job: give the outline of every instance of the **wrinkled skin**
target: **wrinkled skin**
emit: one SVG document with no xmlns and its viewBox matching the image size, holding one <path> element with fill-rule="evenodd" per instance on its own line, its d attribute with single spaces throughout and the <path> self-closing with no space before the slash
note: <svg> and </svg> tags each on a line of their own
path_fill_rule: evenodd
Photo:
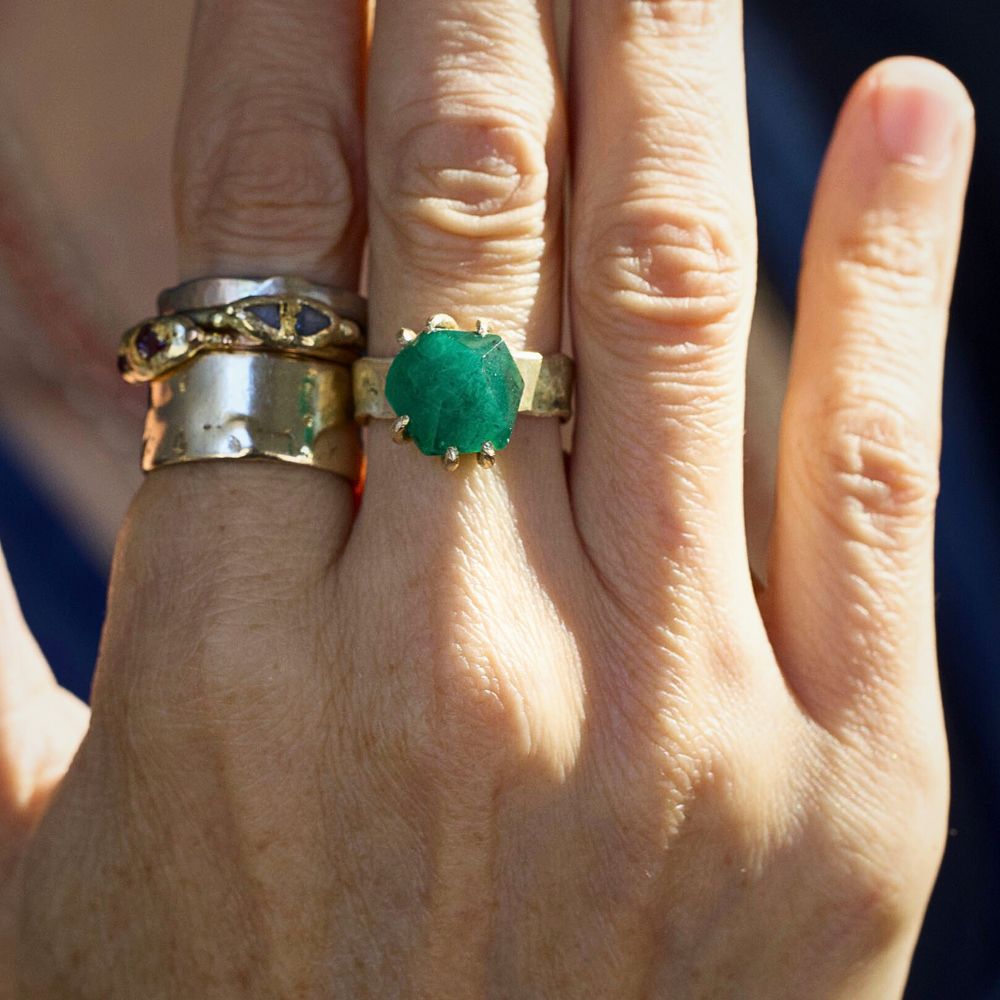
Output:
<svg viewBox="0 0 1000 1000">
<path fill-rule="evenodd" d="M 564 465 L 556 422 L 525 418 L 491 472 L 467 462 L 452 476 L 375 425 L 368 436 L 369 480 L 357 514 L 348 483 L 315 470 L 230 462 L 169 468 L 147 476 L 120 535 L 91 714 L 56 689 L 8 594 L 3 601 L 0 693 L 2 912 L 0 995 L 21 998 L 743 998 L 878 998 L 899 996 L 942 848 L 947 804 L 946 753 L 935 670 L 931 555 L 942 347 L 972 135 L 971 106 L 948 72 L 922 60 L 893 60 L 869 70 L 847 99 L 820 183 L 806 251 L 766 587 L 755 594 L 745 556 L 742 499 L 743 364 L 756 275 L 737 0 L 581 1 L 574 11 L 569 116 L 554 71 L 552 15 L 543 0 L 378 0 L 365 123 L 359 110 L 364 36 L 358 5 L 344 0 L 203 0 L 199 13 L 177 146 L 177 196 L 182 274 L 293 272 L 352 287 L 366 231 L 371 234 L 371 353 L 391 354 L 394 330 L 438 311 L 490 319 L 516 348 L 557 350 L 564 252 L 579 390 L 572 459 Z M 572 217 L 564 240 L 560 213 L 567 151 L 573 156 Z"/>
</svg>

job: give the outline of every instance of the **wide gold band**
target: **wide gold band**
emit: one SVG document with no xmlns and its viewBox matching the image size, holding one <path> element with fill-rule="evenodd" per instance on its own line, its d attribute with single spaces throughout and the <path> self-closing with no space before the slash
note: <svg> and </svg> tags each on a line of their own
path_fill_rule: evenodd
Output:
<svg viewBox="0 0 1000 1000">
<path fill-rule="evenodd" d="M 216 459 L 269 459 L 316 467 L 356 480 L 359 473 L 360 454 L 358 432 L 352 421 L 350 370 L 342 365 L 265 351 L 203 353 L 150 383 L 150 405 L 144 433 L 142 468 L 146 471 L 173 464 Z"/>
<path fill-rule="evenodd" d="M 524 387 L 518 412 L 532 416 L 557 417 L 564 420 L 570 417 L 573 385 L 573 362 L 570 357 L 560 354 L 544 356 L 535 352 L 513 352 L 513 357 L 524 383 Z M 363 357 L 353 363 L 354 418 L 363 423 L 370 419 L 394 419 L 396 415 L 385 397 L 386 374 L 394 359 Z"/>
</svg>

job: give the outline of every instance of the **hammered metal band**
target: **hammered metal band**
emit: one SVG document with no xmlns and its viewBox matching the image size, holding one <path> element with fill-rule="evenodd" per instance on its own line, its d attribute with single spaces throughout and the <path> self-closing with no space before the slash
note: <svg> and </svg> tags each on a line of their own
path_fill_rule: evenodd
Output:
<svg viewBox="0 0 1000 1000">
<path fill-rule="evenodd" d="M 352 422 L 350 372 L 345 366 L 265 351 L 207 352 L 150 383 L 150 404 L 144 432 L 142 468 L 147 471 L 173 464 L 220 459 L 267 459 L 317 467 L 357 481 L 360 457 L 357 429 Z"/>
<path fill-rule="evenodd" d="M 536 352 L 513 352 L 513 357 L 524 384 L 518 412 L 529 416 L 569 418 L 571 414 L 573 379 L 573 360 L 566 355 L 558 354 L 544 356 Z M 386 375 L 394 359 L 363 357 L 353 363 L 353 382 L 355 419 L 363 424 L 370 419 L 394 419 L 396 415 L 385 396 Z"/>
<path fill-rule="evenodd" d="M 161 292 L 156 303 L 160 313 L 167 314 L 224 306 L 242 299 L 269 296 L 310 299 L 322 303 L 332 311 L 364 328 L 367 322 L 367 304 L 365 299 L 356 293 L 292 276 L 240 277 L 210 276 L 190 280 Z"/>
</svg>

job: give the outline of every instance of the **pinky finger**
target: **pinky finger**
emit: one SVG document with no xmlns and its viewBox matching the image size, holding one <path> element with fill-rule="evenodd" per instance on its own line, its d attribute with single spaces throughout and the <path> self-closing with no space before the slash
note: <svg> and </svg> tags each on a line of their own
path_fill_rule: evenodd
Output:
<svg viewBox="0 0 1000 1000">
<path fill-rule="evenodd" d="M 845 103 L 821 177 L 805 247 L 792 367 L 782 422 L 776 511 L 763 612 L 779 659 L 793 689 L 808 712 L 832 729 L 851 721 L 866 728 L 919 706 L 930 725 L 937 726 L 934 640 L 932 542 L 940 440 L 940 404 L 944 340 L 974 131 L 972 107 L 964 88 L 946 69 L 925 60 L 901 57 L 877 65 L 862 77 Z"/>
</svg>

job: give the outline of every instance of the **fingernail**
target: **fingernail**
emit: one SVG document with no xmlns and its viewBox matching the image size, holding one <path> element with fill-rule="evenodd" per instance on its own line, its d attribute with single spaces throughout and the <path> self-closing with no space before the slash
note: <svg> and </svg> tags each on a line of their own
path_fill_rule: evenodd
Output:
<svg viewBox="0 0 1000 1000">
<path fill-rule="evenodd" d="M 962 85 L 944 68 L 929 62 L 913 60 L 903 60 L 887 66 L 880 81 L 875 110 L 878 136 L 889 161 L 913 165 L 933 174 L 943 173 L 952 159 L 958 127 L 963 119 L 971 114 L 971 107 Z"/>
</svg>

